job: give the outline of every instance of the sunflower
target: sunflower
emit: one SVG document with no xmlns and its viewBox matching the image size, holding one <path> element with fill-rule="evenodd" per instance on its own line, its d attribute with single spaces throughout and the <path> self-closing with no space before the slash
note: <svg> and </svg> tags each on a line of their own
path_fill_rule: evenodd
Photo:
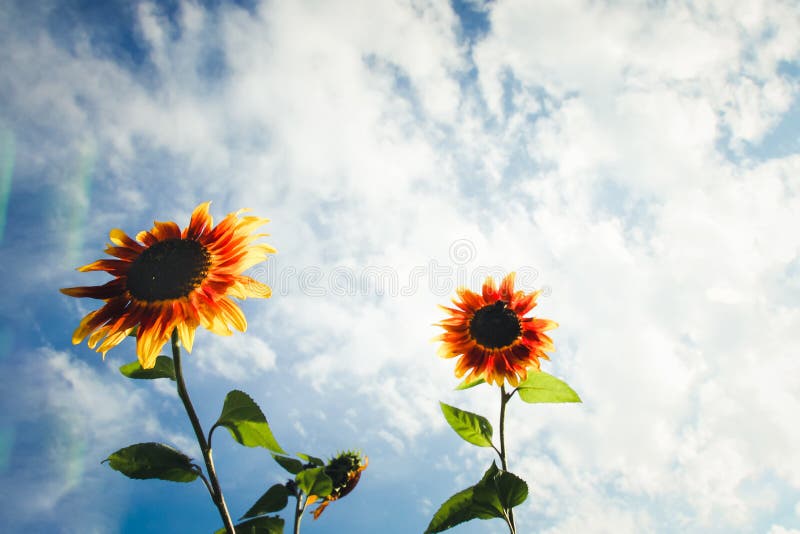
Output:
<svg viewBox="0 0 800 534">
<path fill-rule="evenodd" d="M 354 489 L 360 480 L 361 472 L 365 470 L 368 465 L 368 457 L 362 457 L 360 453 L 352 451 L 348 451 L 340 454 L 330 460 L 324 469 L 325 474 L 331 478 L 333 489 L 329 495 L 325 497 L 318 507 L 314 510 L 313 514 L 315 521 L 321 515 L 324 510 L 330 503 L 347 495 Z M 306 506 L 313 504 L 317 500 L 317 496 L 311 495 L 307 501 Z"/>
<path fill-rule="evenodd" d="M 484 283 L 481 295 L 464 288 L 456 289 L 460 300 L 452 299 L 457 308 L 441 306 L 451 316 L 437 324 L 447 331 L 435 339 L 443 342 L 438 351 L 439 355 L 446 358 L 459 357 L 454 373 L 460 378 L 469 372 L 466 381 L 471 382 L 482 378 L 488 383 L 503 386 L 505 379 L 514 387 L 527 378 L 527 373 L 530 368 L 540 369 L 540 359 L 550 359 L 545 352 L 555 350 L 552 341 L 544 332 L 557 327 L 557 323 L 550 320 L 524 316 L 534 308 L 539 291 L 528 293 L 514 290 L 515 273 L 510 273 L 503 279 L 498 291 L 493 279 L 489 276 Z"/>
<path fill-rule="evenodd" d="M 268 286 L 240 273 L 266 259 L 267 254 L 277 252 L 267 244 L 252 244 L 253 240 L 268 234 L 252 234 L 254 230 L 269 220 L 252 216 L 238 217 L 244 210 L 228 214 L 216 227 L 208 210 L 210 202 L 199 204 L 192 213 L 189 225 L 182 232 L 175 222 L 155 222 L 152 230 L 139 232 L 134 240 L 117 228 L 110 231 L 110 242 L 104 251 L 116 259 L 102 259 L 81 267 L 77 271 L 104 271 L 115 277 L 104 285 L 66 288 L 60 292 L 73 297 L 86 297 L 104 300 L 106 305 L 85 316 L 73 334 L 72 341 L 76 345 L 89 335 L 88 345 L 103 354 L 118 344 L 136 328 L 138 360 L 143 368 L 152 368 L 161 349 L 176 328 L 182 345 L 191 352 L 196 328 L 200 325 L 219 335 L 231 335 L 231 326 L 245 332 L 246 320 L 240 308 L 231 298 L 270 297 L 271 291 Z"/>
</svg>

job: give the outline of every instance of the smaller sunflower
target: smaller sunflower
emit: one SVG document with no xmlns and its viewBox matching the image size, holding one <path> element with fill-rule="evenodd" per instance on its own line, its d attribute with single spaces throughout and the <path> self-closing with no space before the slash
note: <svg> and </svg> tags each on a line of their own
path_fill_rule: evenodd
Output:
<svg viewBox="0 0 800 534">
<path fill-rule="evenodd" d="M 456 289 L 460 299 L 452 299 L 457 308 L 439 306 L 451 315 L 438 324 L 447 331 L 436 338 L 443 343 L 438 350 L 439 355 L 446 358 L 459 357 L 454 373 L 459 379 L 469 372 L 467 381 L 483 379 L 488 383 L 503 386 L 505 379 L 514 387 L 527 378 L 527 373 L 530 368 L 540 369 L 540 359 L 550 359 L 545 352 L 555 350 L 552 341 L 544 332 L 555 328 L 559 325 L 551 320 L 524 316 L 535 307 L 539 291 L 528 293 L 514 290 L 515 273 L 510 273 L 503 280 L 498 290 L 492 277 L 487 277 L 480 295 L 465 288 Z"/>
<path fill-rule="evenodd" d="M 188 225 L 182 232 L 175 222 L 155 222 L 152 230 L 139 232 L 134 240 L 119 229 L 110 230 L 110 243 L 104 251 L 115 259 L 103 259 L 79 268 L 81 272 L 103 270 L 115 278 L 103 285 L 65 288 L 61 292 L 72 297 L 86 297 L 103 300 L 104 306 L 86 315 L 73 334 L 72 342 L 76 345 L 89 335 L 88 345 L 104 355 L 136 329 L 138 360 L 143 368 L 152 368 L 161 349 L 176 328 L 182 345 L 191 352 L 196 328 L 201 325 L 219 335 L 231 335 L 231 326 L 243 332 L 248 324 L 239 306 L 231 298 L 270 297 L 270 287 L 240 273 L 265 260 L 275 249 L 265 243 L 255 244 L 251 242 L 266 234 L 253 234 L 254 230 L 269 220 L 252 216 L 238 217 L 244 210 L 229 214 L 215 226 L 208 210 L 210 201 L 196 206 Z"/>
<path fill-rule="evenodd" d="M 356 486 L 360 480 L 361 472 L 365 470 L 368 465 L 368 458 L 355 451 L 349 451 L 340 454 L 330 460 L 324 469 L 325 474 L 329 476 L 332 480 L 333 490 L 328 496 L 324 497 L 318 507 L 314 510 L 313 514 L 315 521 L 319 517 L 327 506 L 331 503 L 349 494 Z M 314 503 L 318 499 L 316 495 L 311 495 L 307 501 L 306 506 Z"/>
</svg>

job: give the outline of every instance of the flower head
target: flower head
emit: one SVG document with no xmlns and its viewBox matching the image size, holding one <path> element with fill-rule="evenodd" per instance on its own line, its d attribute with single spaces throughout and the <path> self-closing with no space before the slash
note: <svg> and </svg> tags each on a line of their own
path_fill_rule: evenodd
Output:
<svg viewBox="0 0 800 534">
<path fill-rule="evenodd" d="M 350 451 L 341 453 L 330 460 L 324 469 L 325 474 L 331 478 L 333 489 L 329 495 L 321 499 L 324 499 L 313 512 L 314 519 L 318 518 L 330 503 L 343 497 L 350 493 L 356 486 L 360 480 L 361 472 L 365 470 L 368 465 L 368 458 L 355 451 Z M 311 496 L 308 500 L 307 505 L 311 504 L 316 501 L 316 496 Z"/>
<path fill-rule="evenodd" d="M 513 387 L 526 379 L 528 370 L 533 367 L 538 371 L 540 367 L 539 359 L 550 359 L 545 352 L 555 350 L 552 341 L 544 332 L 559 326 L 555 321 L 524 316 L 535 307 L 539 292 L 526 293 L 514 290 L 515 273 L 511 273 L 503 279 L 499 290 L 490 276 L 484 282 L 481 295 L 464 288 L 457 289 L 459 299 L 452 299 L 457 308 L 441 306 L 451 316 L 437 324 L 446 330 L 437 339 L 443 342 L 438 351 L 445 358 L 460 357 L 456 365 L 455 374 L 459 378 L 469 372 L 468 381 L 483 379 L 488 383 L 502 386 L 506 379 Z"/>
<path fill-rule="evenodd" d="M 103 285 L 60 289 L 65 295 L 105 300 L 105 305 L 85 316 L 73 334 L 72 342 L 76 345 L 89 335 L 88 346 L 104 354 L 118 344 L 137 327 L 137 355 L 142 368 L 152 368 L 163 345 L 169 340 L 173 329 L 177 329 L 182 345 L 191 352 L 196 327 L 201 325 L 219 335 L 231 335 L 231 326 L 242 332 L 246 329 L 246 320 L 240 308 L 231 298 L 270 297 L 270 287 L 240 273 L 265 259 L 276 250 L 266 244 L 252 244 L 254 240 L 266 234 L 252 234 L 254 230 L 269 220 L 252 216 L 239 217 L 242 211 L 229 214 L 215 227 L 208 211 L 209 201 L 196 207 L 191 216 L 190 223 L 182 232 L 175 222 L 155 222 L 152 230 L 139 232 L 134 240 L 117 228 L 110 231 L 110 242 L 104 251 L 116 259 L 102 259 L 81 267 L 79 271 L 105 271 L 115 278 Z"/>
</svg>

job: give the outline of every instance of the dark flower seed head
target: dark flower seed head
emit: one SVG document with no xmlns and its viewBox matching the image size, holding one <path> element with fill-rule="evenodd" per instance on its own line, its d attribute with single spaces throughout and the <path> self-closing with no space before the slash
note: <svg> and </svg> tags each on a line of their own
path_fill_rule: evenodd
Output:
<svg viewBox="0 0 800 534">
<path fill-rule="evenodd" d="M 150 302 L 182 298 L 187 296 L 202 283 L 206 276 L 211 262 L 210 254 L 201 243 L 190 239 L 169 239 L 155 243 L 144 251 L 132 262 L 127 277 L 127 288 L 134 299 Z"/>
<path fill-rule="evenodd" d="M 522 330 L 519 318 L 515 312 L 507 306 L 506 301 L 498 300 L 493 304 L 485 306 L 477 310 L 470 322 L 469 327 L 470 334 L 477 343 L 487 348 L 501 348 L 511 345 L 520 335 Z"/>
</svg>

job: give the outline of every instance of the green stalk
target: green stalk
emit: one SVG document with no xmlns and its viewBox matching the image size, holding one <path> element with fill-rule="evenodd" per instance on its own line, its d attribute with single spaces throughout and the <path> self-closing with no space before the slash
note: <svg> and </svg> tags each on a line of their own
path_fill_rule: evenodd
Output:
<svg viewBox="0 0 800 534">
<path fill-rule="evenodd" d="M 225 526 L 227 534 L 235 534 L 234 526 L 215 472 L 211 448 L 205 437 L 201 424 L 189 397 L 183 377 L 178 333 L 176 328 L 172 333 L 171 342 L 178 394 L 183 404 L 191 423 L 203 455 L 210 484 L 209 493 Z"/>
<path fill-rule="evenodd" d="M 302 493 L 298 488 L 298 493 L 296 497 L 296 503 L 295 512 L 294 525 L 293 534 L 300 534 L 300 525 L 305 508 L 305 503 L 302 502 Z"/>
<path fill-rule="evenodd" d="M 513 395 L 516 390 L 513 391 L 509 394 L 506 393 L 504 385 L 501 385 L 501 401 L 499 425 L 500 441 L 500 458 L 503 471 L 507 472 L 508 470 L 505 445 L 505 417 L 506 405 Z M 513 513 L 513 509 L 509 508 L 507 511 L 506 520 L 510 530 L 510 534 L 516 534 L 516 530 Z"/>
</svg>

